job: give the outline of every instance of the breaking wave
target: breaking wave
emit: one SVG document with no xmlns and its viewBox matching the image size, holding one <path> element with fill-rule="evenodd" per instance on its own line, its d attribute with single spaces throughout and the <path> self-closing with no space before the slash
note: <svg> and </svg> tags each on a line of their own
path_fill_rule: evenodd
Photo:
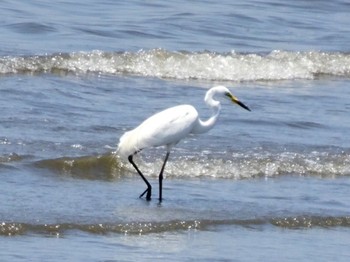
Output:
<svg viewBox="0 0 350 262">
<path fill-rule="evenodd" d="M 211 155 L 191 156 L 181 156 L 175 157 L 168 162 L 165 173 L 167 178 L 180 178 L 184 179 L 199 178 L 240 179 L 249 179 L 263 177 L 273 177 L 287 175 L 316 176 L 320 177 L 331 178 L 339 176 L 350 176 L 350 154 L 342 151 L 335 153 L 314 151 L 309 153 L 296 153 L 292 152 L 272 153 L 268 152 L 248 153 L 232 153 L 213 158 Z M 67 157 L 43 160 L 35 162 L 35 166 L 41 168 L 45 168 L 59 174 L 85 179 L 96 179 L 109 180 L 135 173 L 131 165 L 119 159 L 119 157 L 113 154 L 109 154 L 99 156 Z M 134 159 L 146 176 L 157 177 L 162 163 L 162 159 L 144 159 L 140 156 Z"/>
<path fill-rule="evenodd" d="M 119 176 L 123 173 L 123 163 L 121 163 L 115 155 L 111 154 L 104 155 L 94 156 L 72 157 L 64 157 L 55 159 L 51 159 L 43 160 L 35 162 L 34 166 L 41 168 L 45 168 L 57 173 L 64 175 L 69 176 L 86 179 L 93 179 L 108 180 L 113 179 Z"/>
<path fill-rule="evenodd" d="M 238 53 L 234 52 L 222 53 L 205 51 L 201 52 L 169 51 L 162 49 L 146 50 L 135 52 L 109 52 L 99 51 L 51 54 L 44 55 L 5 57 L 0 58 L 0 75 L 15 74 L 36 74 L 49 73 L 62 75 L 70 73 L 77 74 L 96 73 L 118 75 L 134 75 L 146 77 L 154 77 L 187 80 L 192 79 L 215 81 L 268 81 L 298 79 L 313 79 L 320 76 L 333 76 L 350 77 L 350 54 L 338 52 L 319 52 L 315 51 L 303 52 L 273 51 L 269 53 Z"/>
</svg>

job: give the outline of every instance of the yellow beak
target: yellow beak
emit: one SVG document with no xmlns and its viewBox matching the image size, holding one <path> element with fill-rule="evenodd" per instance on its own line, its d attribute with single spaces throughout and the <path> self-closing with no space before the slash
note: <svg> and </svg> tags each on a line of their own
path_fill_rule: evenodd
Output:
<svg viewBox="0 0 350 262">
<path fill-rule="evenodd" d="M 251 111 L 245 104 L 240 101 L 239 100 L 238 98 L 234 96 L 230 93 L 226 93 L 226 96 L 228 96 L 232 102 L 236 104 L 249 111 Z"/>
</svg>

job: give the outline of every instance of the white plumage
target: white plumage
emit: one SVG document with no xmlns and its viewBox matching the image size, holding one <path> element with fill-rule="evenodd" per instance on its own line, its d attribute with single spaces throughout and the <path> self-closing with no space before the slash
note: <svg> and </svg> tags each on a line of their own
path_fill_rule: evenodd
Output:
<svg viewBox="0 0 350 262">
<path fill-rule="evenodd" d="M 178 143 L 182 138 L 190 133 L 198 120 L 198 112 L 192 105 L 181 105 L 169 108 L 154 115 L 147 119 L 134 129 L 125 133 L 120 139 L 118 147 L 118 155 L 119 155 L 125 158 L 145 148 L 162 146 L 166 146 L 170 147 Z"/>
<path fill-rule="evenodd" d="M 213 115 L 208 120 L 203 121 L 199 118 L 197 110 L 192 105 L 180 105 L 166 109 L 152 116 L 147 119 L 134 129 L 125 133 L 120 139 L 117 152 L 119 156 L 127 158 L 147 185 L 147 189 L 139 196 L 141 197 L 147 192 L 146 199 L 150 201 L 152 187 L 133 161 L 133 155 L 145 148 L 163 146 L 167 146 L 167 153 L 159 175 L 159 200 L 162 201 L 162 188 L 163 172 L 170 153 L 171 147 L 175 145 L 183 138 L 192 133 L 194 134 L 208 132 L 215 124 L 220 112 L 221 107 L 220 102 L 214 99 L 215 95 L 227 98 L 233 102 L 250 111 L 250 109 L 241 102 L 224 86 L 216 86 L 207 91 L 204 101 L 213 111 Z"/>
</svg>

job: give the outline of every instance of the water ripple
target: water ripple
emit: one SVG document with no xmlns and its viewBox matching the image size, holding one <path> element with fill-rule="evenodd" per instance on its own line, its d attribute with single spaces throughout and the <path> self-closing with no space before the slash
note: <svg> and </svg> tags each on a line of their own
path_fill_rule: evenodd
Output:
<svg viewBox="0 0 350 262">
<path fill-rule="evenodd" d="M 246 219 L 216 220 L 175 220 L 159 222 L 141 222 L 119 223 L 103 223 L 87 224 L 71 223 L 49 224 L 32 224 L 16 222 L 4 222 L 0 223 L 0 235 L 7 236 L 23 235 L 31 233 L 37 234 L 61 236 L 68 231 L 77 230 L 93 234 L 107 234 L 114 233 L 118 234 L 141 235 L 155 233 L 179 231 L 198 230 L 207 230 L 221 226 L 232 226 L 232 225 L 250 228 L 260 226 L 271 225 L 288 229 L 302 229 L 320 227 L 324 228 L 341 227 L 350 227 L 350 216 L 317 216 L 301 215 L 299 216 L 262 218 Z"/>
</svg>

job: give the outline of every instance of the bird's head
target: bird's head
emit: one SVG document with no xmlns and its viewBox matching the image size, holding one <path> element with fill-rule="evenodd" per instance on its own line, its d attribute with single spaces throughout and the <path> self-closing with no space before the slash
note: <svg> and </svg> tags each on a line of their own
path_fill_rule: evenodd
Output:
<svg viewBox="0 0 350 262">
<path fill-rule="evenodd" d="M 216 93 L 219 93 L 223 95 L 227 98 L 232 102 L 236 104 L 249 111 L 252 111 L 249 108 L 230 92 L 230 90 L 224 86 L 218 86 L 214 87 Z"/>
</svg>

